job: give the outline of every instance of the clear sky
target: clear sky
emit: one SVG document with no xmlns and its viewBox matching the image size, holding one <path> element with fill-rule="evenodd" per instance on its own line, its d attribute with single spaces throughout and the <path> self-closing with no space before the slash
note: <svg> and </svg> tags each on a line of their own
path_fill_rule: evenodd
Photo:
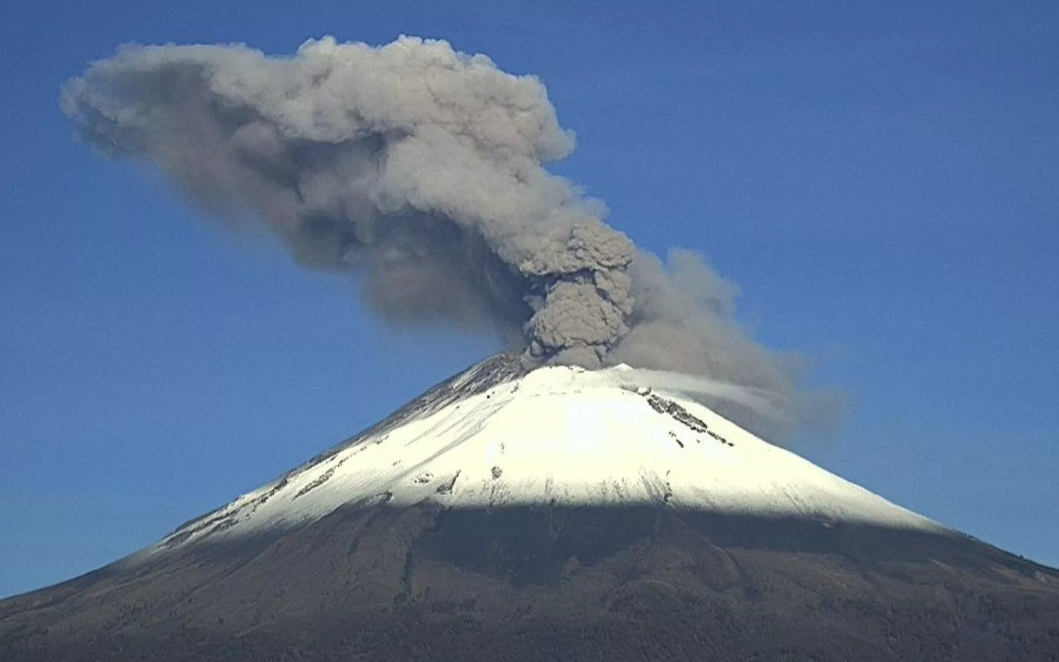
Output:
<svg viewBox="0 0 1059 662">
<path fill-rule="evenodd" d="M 382 43 L 404 34 L 448 39 L 459 51 L 488 53 L 505 71 L 540 75 L 564 125 L 578 133 L 578 151 L 554 168 L 608 203 L 611 223 L 655 253 L 675 245 L 702 251 L 718 271 L 741 286 L 741 318 L 771 347 L 802 350 L 815 359 L 814 383 L 846 392 L 851 405 L 836 435 L 798 439 L 794 450 L 889 499 L 1000 547 L 1059 566 L 1059 58 L 1059 5 L 1053 2 L 514 2 L 300 2 L 193 0 L 172 3 L 40 1 L 7 8 L 0 24 L 0 77 L 4 87 L 0 130 L 0 597 L 70 578 L 151 543 L 181 523 L 271 479 L 378 419 L 426 387 L 499 348 L 493 339 L 443 331 L 394 333 L 358 308 L 352 280 L 300 270 L 266 237 L 220 229 L 188 207 L 147 169 L 99 158 L 72 140 L 57 103 L 59 84 L 124 42 L 244 42 L 270 53 L 291 53 L 309 36 Z"/>
</svg>

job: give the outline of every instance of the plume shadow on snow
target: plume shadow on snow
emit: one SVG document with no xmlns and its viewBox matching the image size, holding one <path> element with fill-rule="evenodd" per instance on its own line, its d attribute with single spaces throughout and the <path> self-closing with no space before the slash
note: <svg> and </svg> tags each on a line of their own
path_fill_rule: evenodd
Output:
<svg viewBox="0 0 1059 662">
<path fill-rule="evenodd" d="M 271 553 L 272 548 L 295 548 L 293 541 L 307 534 L 318 540 L 322 530 L 342 530 L 369 522 L 376 526 L 415 513 L 424 523 L 410 543 L 412 552 L 475 572 L 506 577 L 517 583 L 538 584 L 560 581 L 573 558 L 578 566 L 592 566 L 631 548 L 675 542 L 687 548 L 703 550 L 732 549 L 790 554 L 834 555 L 868 565 L 891 562 L 939 563 L 980 571 L 1003 568 L 1027 575 L 1037 572 L 1058 573 L 1054 570 L 1012 555 L 956 531 L 940 530 L 936 532 L 812 518 L 725 514 L 654 506 L 603 507 L 546 505 L 521 507 L 448 509 L 430 503 L 403 508 L 384 505 L 369 507 L 352 505 L 340 508 L 317 523 L 235 537 L 206 537 L 185 548 L 177 547 L 150 560 L 147 565 L 168 563 L 172 555 L 208 562 L 212 558 L 248 558 Z M 358 544 L 356 537 L 342 537 L 352 554 Z M 134 556 L 129 567 L 140 567 Z"/>
<path fill-rule="evenodd" d="M 702 649 L 738 651 L 741 659 L 899 660 L 904 659 L 993 660 L 1005 652 L 1027 660 L 1048 660 L 1059 635 L 1050 625 L 1059 614 L 1059 572 L 1012 556 L 964 536 L 786 518 L 737 517 L 654 508 L 528 508 L 445 510 L 432 506 L 400 507 L 342 508 L 308 526 L 234 540 L 206 540 L 165 552 L 127 559 L 64 584 L 0 602 L 0 658 L 32 662 L 224 660 L 246 662 L 292 655 L 301 660 L 363 659 L 382 660 L 460 659 L 469 661 L 565 659 L 702 660 Z"/>
<path fill-rule="evenodd" d="M 863 566 L 892 562 L 937 563 L 978 571 L 1006 569 L 1027 576 L 1044 572 L 1059 586 L 1059 570 L 1017 557 L 964 534 L 946 530 L 934 532 L 811 518 L 724 514 L 653 506 L 596 507 L 548 506 L 448 509 L 432 504 L 404 507 L 349 505 L 313 523 L 286 528 L 267 529 L 240 536 L 203 538 L 187 546 L 140 552 L 82 576 L 45 589 L 53 599 L 99 582 L 127 583 L 154 579 L 157 572 L 171 566 L 238 566 L 270 559 L 296 561 L 299 548 L 325 553 L 334 544 L 354 555 L 368 527 L 375 536 L 411 513 L 422 521 L 412 539 L 403 540 L 412 555 L 429 558 L 474 572 L 506 578 L 519 585 L 561 582 L 573 559 L 578 567 L 591 567 L 627 550 L 658 544 L 673 544 L 710 553 L 719 549 L 821 555 L 852 559 Z M 7 607 L 17 596 L 0 604 Z"/>
</svg>

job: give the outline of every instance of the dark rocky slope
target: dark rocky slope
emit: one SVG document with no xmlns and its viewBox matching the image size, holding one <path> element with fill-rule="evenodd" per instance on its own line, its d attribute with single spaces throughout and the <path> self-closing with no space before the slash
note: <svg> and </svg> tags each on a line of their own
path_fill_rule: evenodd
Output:
<svg viewBox="0 0 1059 662">
<path fill-rule="evenodd" d="M 308 526 L 268 538 L 176 549 L 147 561 L 126 560 L 61 585 L 0 602 L 0 659 L 6 662 L 145 661 L 396 660 L 526 661 L 565 660 L 960 660 L 1059 661 L 1059 574 L 966 537 L 814 521 L 724 517 L 659 508 L 599 509 L 548 508 L 451 512 L 423 506 L 406 509 L 341 510 Z"/>
</svg>

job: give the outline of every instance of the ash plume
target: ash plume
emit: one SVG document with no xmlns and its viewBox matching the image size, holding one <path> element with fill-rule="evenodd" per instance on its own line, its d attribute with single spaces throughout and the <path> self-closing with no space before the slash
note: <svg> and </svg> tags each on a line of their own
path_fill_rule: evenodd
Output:
<svg viewBox="0 0 1059 662">
<path fill-rule="evenodd" d="M 393 324 L 443 321 L 463 327 L 491 327 L 531 362 L 575 363 L 591 368 L 625 362 L 636 367 L 688 373 L 775 394 L 781 402 L 796 392 L 797 374 L 791 361 L 757 344 L 736 324 L 733 301 L 736 291 L 690 251 L 672 251 L 666 262 L 635 247 L 624 234 L 603 223 L 604 206 L 544 166 L 571 153 L 575 137 L 560 126 L 543 84 L 536 77 L 505 74 L 487 56 L 456 53 L 447 42 L 404 37 L 380 47 L 325 38 L 304 43 L 292 57 L 272 57 L 242 45 L 126 46 L 64 85 L 60 102 L 80 138 L 107 155 L 152 163 L 192 200 L 223 220 L 257 219 L 288 246 L 297 262 L 313 268 L 355 271 L 365 304 Z"/>
</svg>

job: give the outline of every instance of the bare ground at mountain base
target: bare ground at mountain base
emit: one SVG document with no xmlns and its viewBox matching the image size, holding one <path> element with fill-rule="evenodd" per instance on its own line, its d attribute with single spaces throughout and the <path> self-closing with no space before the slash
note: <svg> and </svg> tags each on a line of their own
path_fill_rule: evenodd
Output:
<svg viewBox="0 0 1059 662">
<path fill-rule="evenodd" d="M 535 660 L 863 660 L 1007 660 L 1059 662 L 1059 573 L 962 536 L 807 520 L 720 516 L 658 508 L 537 508 L 453 512 L 427 506 L 407 509 L 344 509 L 303 528 L 233 543 L 214 543 L 120 562 L 61 585 L 0 602 L 0 659 L 6 662 L 125 661 L 408 661 L 519 662 Z"/>
</svg>

